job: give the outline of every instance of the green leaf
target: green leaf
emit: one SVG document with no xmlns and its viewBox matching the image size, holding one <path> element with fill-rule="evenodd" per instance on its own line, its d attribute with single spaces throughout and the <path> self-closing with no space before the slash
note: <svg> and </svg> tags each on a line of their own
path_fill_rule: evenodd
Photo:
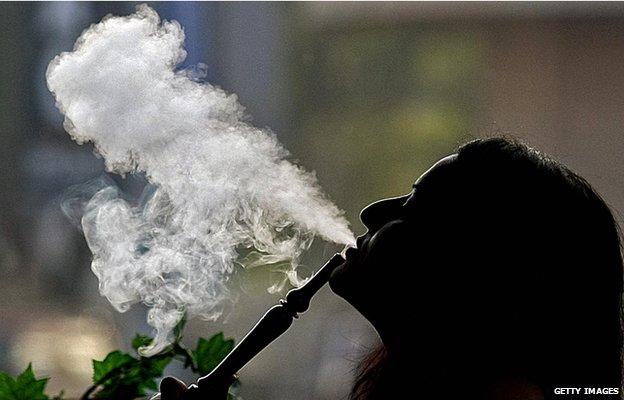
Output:
<svg viewBox="0 0 624 400">
<path fill-rule="evenodd" d="M 149 336 L 137 334 L 132 341 L 132 346 L 134 350 L 138 352 L 138 348 L 150 345 L 153 340 L 153 338 L 149 337 Z"/>
<path fill-rule="evenodd" d="M 48 380 L 48 378 L 36 379 L 32 370 L 31 364 L 30 363 L 24 372 L 23 372 L 15 379 L 7 374 L 0 372 L 0 400 L 48 400 L 49 398 L 43 393 Z"/>
<path fill-rule="evenodd" d="M 195 364 L 200 374 L 205 375 L 211 372 L 225 357 L 232 349 L 234 345 L 234 341 L 230 339 L 225 340 L 222 332 L 213 336 L 208 340 L 201 338 L 198 341 L 197 348 L 192 353 Z"/>
<path fill-rule="evenodd" d="M 186 313 L 184 313 L 181 319 L 174 328 L 173 330 L 174 338 L 175 336 L 175 341 L 178 342 L 182 339 L 184 327 L 185 327 L 187 321 L 187 317 Z"/>
<path fill-rule="evenodd" d="M 146 396 L 146 389 L 157 390 L 156 378 L 162 376 L 164 370 L 173 357 L 168 349 L 163 353 L 158 354 L 148 358 L 144 357 L 135 358 L 127 354 L 117 351 L 108 354 L 104 361 L 93 361 L 94 370 L 93 379 L 98 388 L 93 398 L 98 399 L 108 399 L 123 400 Z M 146 342 L 145 337 L 136 336 L 132 346 L 136 348 Z"/>
<path fill-rule="evenodd" d="M 170 356 L 155 356 L 148 359 L 143 359 L 144 367 L 146 371 L 150 376 L 159 377 L 163 374 L 164 370 L 173 358 Z"/>
<path fill-rule="evenodd" d="M 138 361 L 126 353 L 118 351 L 113 351 L 106 356 L 104 360 L 100 361 L 94 360 L 92 361 L 93 367 L 93 375 L 92 379 L 94 384 L 99 384 L 108 379 L 111 374 L 114 374 L 115 370 L 119 370 L 127 366 L 131 363 Z"/>
<path fill-rule="evenodd" d="M 176 341 L 159 353 L 150 357 L 133 357 L 128 354 L 117 351 L 111 352 L 101 361 L 93 361 L 93 373 L 94 389 L 89 398 L 98 399 L 130 400 L 145 396 L 148 390 L 156 391 L 158 387 L 156 379 L 162 376 L 167 365 L 175 358 L 185 362 L 185 367 L 190 366 L 195 371 L 194 364 L 198 366 L 196 371 L 202 374 L 208 374 L 233 348 L 234 341 L 230 339 L 225 339 L 222 333 L 215 335 L 209 340 L 200 338 L 196 350 L 190 352 L 179 343 L 186 320 L 184 316 L 177 326 L 175 331 Z M 144 335 L 136 335 L 132 342 L 132 346 L 135 350 L 152 342 L 152 338 Z M 4 400 L 1 396 L 0 400 Z"/>
</svg>

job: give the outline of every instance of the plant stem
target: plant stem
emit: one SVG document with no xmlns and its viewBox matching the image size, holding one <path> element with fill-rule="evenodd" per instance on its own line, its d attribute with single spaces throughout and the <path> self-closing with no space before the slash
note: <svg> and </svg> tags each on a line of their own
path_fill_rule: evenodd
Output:
<svg viewBox="0 0 624 400">
<path fill-rule="evenodd" d="M 86 390 L 84 394 L 80 398 L 80 400 L 89 400 L 89 396 L 102 384 L 114 376 L 122 372 L 122 370 L 128 365 L 125 364 L 113 369 L 108 373 L 104 375 L 101 379 L 96 382 Z"/>
<path fill-rule="evenodd" d="M 197 373 L 197 367 L 194 362 L 194 360 L 190 352 L 183 346 L 177 341 L 173 343 L 172 352 L 176 355 L 182 356 L 185 368 L 190 367 L 193 373 Z"/>
</svg>

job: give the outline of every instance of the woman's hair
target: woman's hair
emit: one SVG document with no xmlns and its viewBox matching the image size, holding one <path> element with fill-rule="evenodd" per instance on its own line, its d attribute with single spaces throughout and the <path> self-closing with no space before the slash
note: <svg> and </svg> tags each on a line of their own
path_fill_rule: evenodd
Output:
<svg viewBox="0 0 624 400">
<path fill-rule="evenodd" d="M 449 287 L 448 305 L 440 305 L 440 312 L 452 312 L 449 324 L 438 340 L 462 344 L 449 343 L 447 363 L 454 363 L 452 354 L 458 350 L 457 358 L 472 358 L 473 367 L 466 372 L 468 378 L 491 383 L 506 376 L 519 376 L 541 387 L 546 397 L 551 399 L 554 387 L 621 387 L 622 375 L 621 361 L 622 331 L 621 321 L 622 265 L 618 227 L 607 205 L 586 181 L 563 165 L 516 141 L 499 138 L 472 141 L 459 148 L 454 172 L 444 190 L 444 196 L 422 207 L 433 207 L 431 222 L 453 227 L 443 246 L 457 257 L 435 267 L 447 270 L 434 277 L 447 281 L 442 287 Z M 396 387 L 407 383 L 396 381 L 394 370 L 401 369 L 381 345 L 364 358 L 357 372 L 350 399 L 357 400 L 385 398 L 384 393 L 396 392 Z"/>
</svg>

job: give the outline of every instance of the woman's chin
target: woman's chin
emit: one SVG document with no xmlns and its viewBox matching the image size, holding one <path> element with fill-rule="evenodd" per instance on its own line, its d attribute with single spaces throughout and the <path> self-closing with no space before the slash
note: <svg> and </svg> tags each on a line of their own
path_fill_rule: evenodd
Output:
<svg viewBox="0 0 624 400">
<path fill-rule="evenodd" d="M 347 261 L 332 271 L 329 281 L 329 285 L 332 291 L 339 296 L 343 297 L 349 284 L 348 279 L 349 274 L 347 270 Z"/>
<path fill-rule="evenodd" d="M 345 255 L 346 261 L 334 269 L 331 274 L 329 280 L 329 285 L 333 292 L 349 301 L 350 293 L 354 292 L 359 276 L 362 272 L 361 264 L 363 257 L 359 250 L 355 248 L 349 248 Z"/>
</svg>

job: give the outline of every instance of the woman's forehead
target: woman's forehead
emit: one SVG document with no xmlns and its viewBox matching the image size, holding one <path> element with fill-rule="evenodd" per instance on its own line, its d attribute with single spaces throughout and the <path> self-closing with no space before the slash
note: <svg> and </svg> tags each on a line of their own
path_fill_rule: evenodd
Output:
<svg viewBox="0 0 624 400">
<path fill-rule="evenodd" d="M 457 158 L 457 154 L 454 153 L 439 160 L 425 172 L 415 181 L 414 186 L 419 185 L 422 181 L 427 180 L 436 175 L 447 169 L 448 166 L 454 162 Z"/>
</svg>

